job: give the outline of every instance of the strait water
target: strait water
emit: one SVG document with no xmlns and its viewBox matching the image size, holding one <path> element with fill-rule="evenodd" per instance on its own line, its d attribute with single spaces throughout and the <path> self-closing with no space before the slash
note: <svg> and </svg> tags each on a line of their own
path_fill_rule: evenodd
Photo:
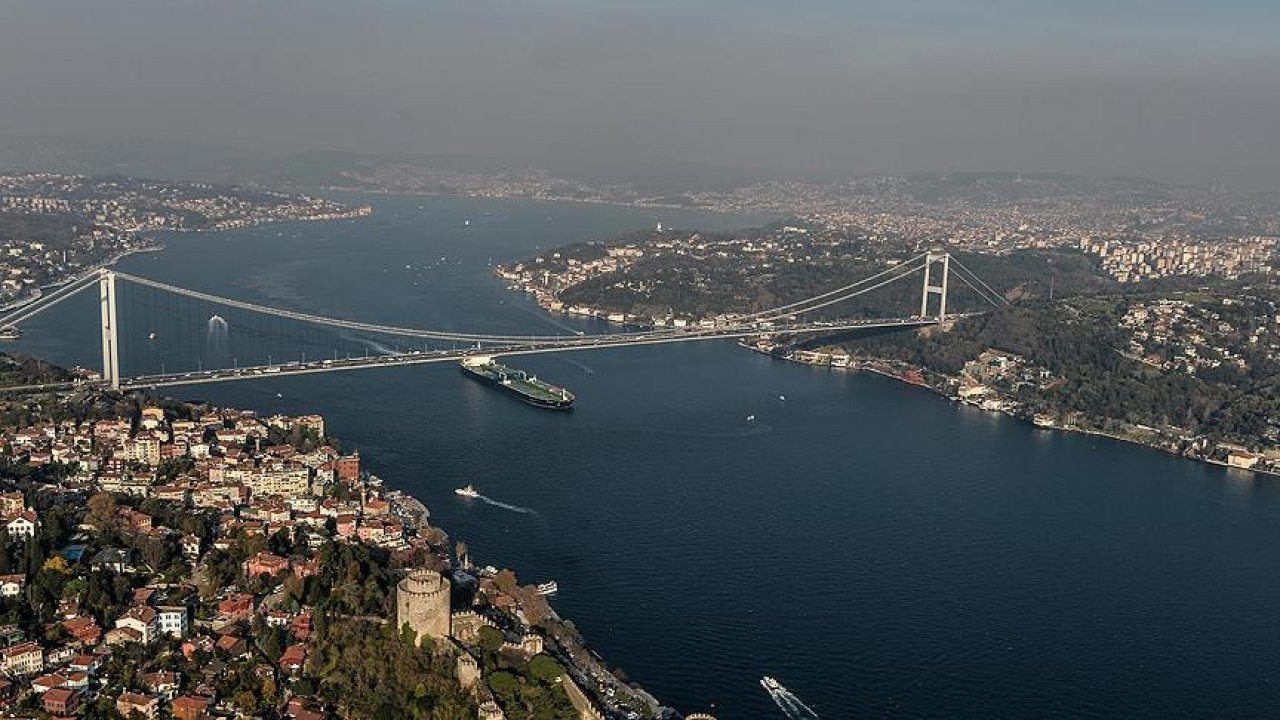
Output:
<svg viewBox="0 0 1280 720">
<path fill-rule="evenodd" d="M 273 412 L 323 412 L 332 434 L 361 451 L 370 470 L 425 500 L 439 525 L 470 545 L 479 563 L 514 567 L 527 581 L 557 580 L 562 591 L 554 603 L 603 655 L 664 701 L 688 713 L 714 706 L 721 720 L 785 718 L 757 683 L 762 674 L 775 676 L 822 717 L 1260 717 L 1279 710 L 1280 484 L 1108 441 L 1043 431 L 875 377 L 789 365 L 721 343 L 623 349 L 512 360 L 578 393 L 577 411 L 562 415 L 529 408 L 462 377 L 454 366 L 384 369 L 180 389 L 173 394 Z M 122 270 L 212 292 L 326 314 L 426 327 L 553 333 L 589 326 L 545 314 L 491 277 L 487 263 L 520 259 L 541 248 L 651 226 L 654 212 L 593 206 L 499 201 L 381 198 L 374 217 L 349 223 L 305 224 L 170 239 L 167 251 L 126 259 Z M 30 327 L 19 348 L 62 362 L 96 363 L 95 298 L 69 302 Z M 736 226 L 749 219 L 663 211 L 667 226 Z M 452 489 L 469 481 L 498 502 L 533 510 L 527 514 L 454 496 Z M 188 330 L 199 338 L 207 329 L 199 316 Z M 130 346 L 130 357 L 144 365 L 146 351 Z"/>
</svg>

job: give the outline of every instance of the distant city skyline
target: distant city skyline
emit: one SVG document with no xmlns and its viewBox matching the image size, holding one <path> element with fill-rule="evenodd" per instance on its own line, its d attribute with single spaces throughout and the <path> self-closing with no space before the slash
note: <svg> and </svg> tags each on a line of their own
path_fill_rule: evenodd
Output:
<svg viewBox="0 0 1280 720">
<path fill-rule="evenodd" d="M 333 2 L 129 2 L 8 3 L 0 32 L 0 132 L 121 136 L 233 146 L 282 153 L 316 150 L 467 154 L 530 163 L 691 164 L 844 175 L 991 170 L 1131 175 L 1252 189 L 1280 189 L 1280 72 L 1271 30 L 1280 24 L 1280 7 L 1242 0 L 1207 5 L 1183 0 L 1056 3 L 970 0 L 789 5 L 715 0 L 700 3 L 563 0 L 356 4 Z"/>
</svg>

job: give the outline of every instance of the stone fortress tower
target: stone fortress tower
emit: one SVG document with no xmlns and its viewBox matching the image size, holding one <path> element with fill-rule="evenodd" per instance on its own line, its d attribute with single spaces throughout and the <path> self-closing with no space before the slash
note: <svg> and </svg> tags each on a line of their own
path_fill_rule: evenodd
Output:
<svg viewBox="0 0 1280 720">
<path fill-rule="evenodd" d="M 417 642 L 420 646 L 423 638 L 437 640 L 450 638 L 451 631 L 450 582 L 438 572 L 425 569 L 416 569 L 398 583 L 396 594 L 396 628 L 402 628 L 406 623 L 417 635 Z"/>
</svg>

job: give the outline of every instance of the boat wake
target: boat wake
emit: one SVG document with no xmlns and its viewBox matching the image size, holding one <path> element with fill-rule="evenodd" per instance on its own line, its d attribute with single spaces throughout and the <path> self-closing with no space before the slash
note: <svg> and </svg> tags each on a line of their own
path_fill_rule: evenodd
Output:
<svg viewBox="0 0 1280 720">
<path fill-rule="evenodd" d="M 765 686 L 766 691 L 778 707 L 792 720 L 819 720 L 819 716 L 793 693 L 779 684 L 772 688 Z"/>
<path fill-rule="evenodd" d="M 593 375 L 594 371 L 591 367 L 582 362 L 570 359 L 565 361 L 570 365 L 575 367 L 588 375 Z"/>
<path fill-rule="evenodd" d="M 532 515 L 538 515 L 537 511 L 531 508 L 510 504 L 492 499 L 482 494 L 478 494 L 475 499 L 495 507 L 517 513 Z"/>
</svg>

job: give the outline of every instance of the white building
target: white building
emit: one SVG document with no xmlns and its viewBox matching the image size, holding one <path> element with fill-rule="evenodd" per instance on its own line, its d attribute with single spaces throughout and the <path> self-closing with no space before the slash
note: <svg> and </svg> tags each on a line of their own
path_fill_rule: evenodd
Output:
<svg viewBox="0 0 1280 720">
<path fill-rule="evenodd" d="M 33 537 L 38 527 L 38 519 L 34 511 L 27 510 L 9 519 L 6 523 L 6 529 L 9 537 L 17 539 L 29 539 Z"/>
<path fill-rule="evenodd" d="M 161 606 L 157 608 L 156 627 L 158 633 L 180 638 L 185 637 L 189 629 L 189 622 L 187 608 L 182 606 Z"/>
</svg>

